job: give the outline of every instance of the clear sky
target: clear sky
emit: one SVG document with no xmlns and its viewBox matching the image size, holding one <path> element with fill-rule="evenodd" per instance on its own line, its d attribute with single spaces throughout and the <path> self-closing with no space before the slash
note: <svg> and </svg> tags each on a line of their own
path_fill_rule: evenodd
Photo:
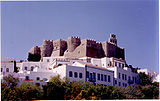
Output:
<svg viewBox="0 0 160 101">
<path fill-rule="evenodd" d="M 2 31 L 1 35 L 2 41 L 1 39 L 2 45 L 1 44 L 2 52 L 2 58 L 6 58 L 11 57 L 17 60 L 22 60 L 27 59 L 28 55 L 28 51 L 34 46 L 40 46 L 44 40 L 53 40 L 62 39 L 66 40 L 70 36 L 78 36 L 82 39 L 88 38 L 96 40 L 100 42 L 107 41 L 110 33 L 116 34 L 118 41 L 118 46 L 125 48 L 125 55 L 127 64 L 133 65 L 134 67 L 147 68 L 153 71 L 157 72 L 159 71 L 158 60 L 158 56 L 159 52 L 158 47 L 158 32 L 159 28 L 158 23 L 158 0 L 109 0 L 93 1 L 62 1 L 61 2 L 55 1 L 42 2 L 38 1 L 34 2 L 29 1 L 21 2 L 23 1 L 15 2 L 1 2 L 1 27 Z"/>
</svg>

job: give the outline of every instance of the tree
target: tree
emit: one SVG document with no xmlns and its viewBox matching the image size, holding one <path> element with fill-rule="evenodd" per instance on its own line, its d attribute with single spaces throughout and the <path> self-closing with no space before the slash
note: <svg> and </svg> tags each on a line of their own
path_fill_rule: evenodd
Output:
<svg viewBox="0 0 160 101">
<path fill-rule="evenodd" d="M 20 96 L 22 100 L 27 100 L 40 99 L 42 95 L 42 90 L 40 89 L 41 88 L 35 85 L 33 85 L 29 82 L 24 82 L 20 85 L 19 90 L 20 88 Z"/>
<path fill-rule="evenodd" d="M 13 75 L 10 75 L 3 77 L 1 89 L 1 94 L 2 100 L 20 100 L 19 93 L 19 88 L 18 90 L 17 85 L 19 81 L 18 79 L 13 77 Z"/>
<path fill-rule="evenodd" d="M 139 84 L 143 86 L 147 85 L 151 85 L 153 80 L 152 81 L 152 77 L 149 77 L 151 76 L 144 74 L 146 73 L 141 73 L 141 71 L 138 75 L 139 80 Z"/>
<path fill-rule="evenodd" d="M 43 98 L 46 99 L 51 99 L 49 100 L 53 99 L 52 100 L 58 99 L 56 100 L 63 100 L 64 98 L 64 94 L 65 92 L 63 84 L 61 79 L 60 78 L 59 74 L 58 76 L 52 77 L 51 78 L 49 82 L 46 84 L 48 85 L 44 85 L 43 88 L 44 93 Z"/>
</svg>

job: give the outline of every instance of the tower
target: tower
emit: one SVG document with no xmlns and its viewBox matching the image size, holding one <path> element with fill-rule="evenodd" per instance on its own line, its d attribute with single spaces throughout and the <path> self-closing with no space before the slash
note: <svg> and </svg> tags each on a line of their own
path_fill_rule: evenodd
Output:
<svg viewBox="0 0 160 101">
<path fill-rule="evenodd" d="M 67 45 L 68 49 L 69 52 L 73 52 L 77 46 L 79 46 L 81 43 L 81 41 L 79 37 L 69 37 L 67 41 Z"/>
<path fill-rule="evenodd" d="M 108 43 L 109 42 L 117 46 L 117 42 L 116 35 L 114 34 L 110 34 L 110 38 L 108 39 Z"/>
</svg>

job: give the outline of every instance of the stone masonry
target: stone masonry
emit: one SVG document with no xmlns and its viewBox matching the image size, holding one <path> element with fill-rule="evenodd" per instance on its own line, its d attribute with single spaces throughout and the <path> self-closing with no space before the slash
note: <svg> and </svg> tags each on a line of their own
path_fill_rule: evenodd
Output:
<svg viewBox="0 0 160 101">
<path fill-rule="evenodd" d="M 104 42 L 97 42 L 94 40 L 90 39 L 86 39 L 82 40 L 78 37 L 69 37 L 67 41 L 60 39 L 55 41 L 51 40 L 45 40 L 43 41 L 42 46 L 38 46 L 31 48 L 30 52 L 29 50 L 29 55 L 33 55 L 35 54 L 40 56 L 42 60 L 42 57 L 59 56 L 64 56 L 68 58 L 72 58 L 89 57 L 95 58 L 110 57 L 120 58 L 124 60 L 125 60 L 124 48 L 121 48 L 117 46 L 117 42 L 116 35 L 112 34 L 110 34 L 110 37 L 108 41 Z M 32 58 L 31 61 L 34 61 Z M 30 56 L 31 59 L 32 56 Z"/>
</svg>

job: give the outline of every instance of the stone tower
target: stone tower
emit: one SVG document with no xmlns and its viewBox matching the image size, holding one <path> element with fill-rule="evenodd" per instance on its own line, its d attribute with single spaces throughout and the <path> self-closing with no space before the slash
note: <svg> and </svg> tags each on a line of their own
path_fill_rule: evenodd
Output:
<svg viewBox="0 0 160 101">
<path fill-rule="evenodd" d="M 41 57 L 47 57 L 51 56 L 53 49 L 53 40 L 44 40 L 41 47 Z"/>
<path fill-rule="evenodd" d="M 69 37 L 67 41 L 67 45 L 68 49 L 69 52 L 73 52 L 77 46 L 79 46 L 81 43 L 81 41 L 79 37 Z"/>
<path fill-rule="evenodd" d="M 65 51 L 66 51 L 67 47 L 67 42 L 64 40 L 60 39 L 53 42 L 53 49 L 51 57 L 52 56 L 63 56 Z"/>
<path fill-rule="evenodd" d="M 116 35 L 112 34 L 110 34 L 110 38 L 108 39 L 108 43 L 109 42 L 117 46 L 117 42 Z"/>
</svg>

